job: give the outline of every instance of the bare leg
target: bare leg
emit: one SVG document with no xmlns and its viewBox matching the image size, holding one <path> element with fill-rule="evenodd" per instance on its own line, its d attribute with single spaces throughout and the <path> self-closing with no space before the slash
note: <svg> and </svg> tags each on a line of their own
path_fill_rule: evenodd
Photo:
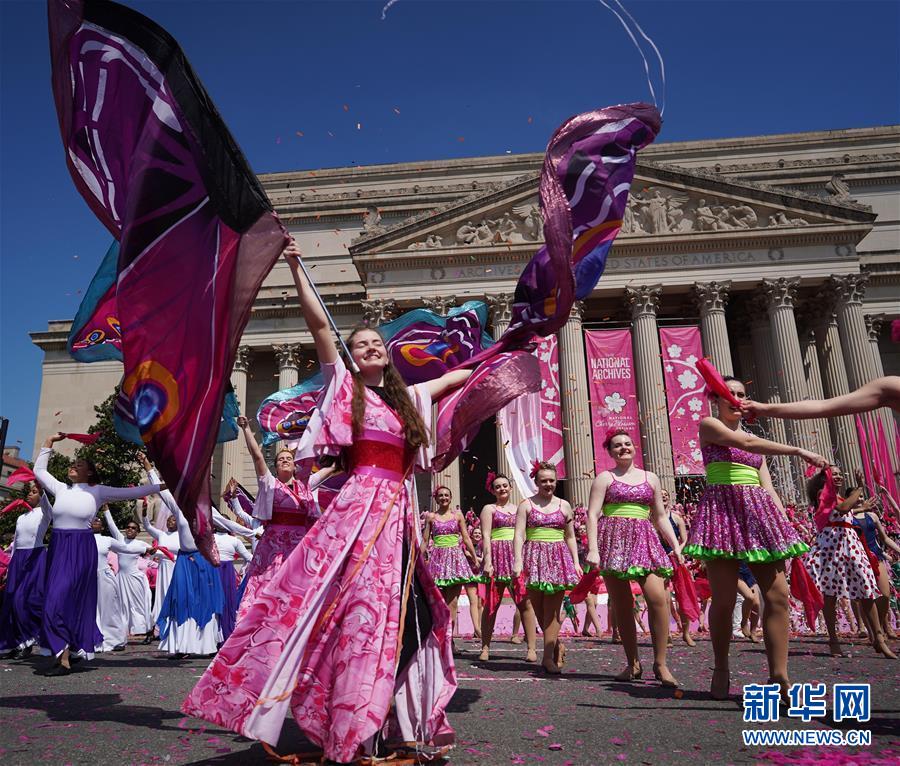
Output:
<svg viewBox="0 0 900 766">
<path fill-rule="evenodd" d="M 518 607 L 517 615 L 520 615 L 521 624 L 524 626 L 525 639 L 527 650 L 526 657 L 526 661 L 531 662 L 537 662 L 536 647 L 536 635 L 537 631 L 536 626 L 537 619 L 536 614 L 536 610 L 532 603 L 530 596 L 524 600 Z"/>
<path fill-rule="evenodd" d="M 890 623 L 890 602 L 891 588 L 890 579 L 885 561 L 880 561 L 878 573 L 878 585 L 882 595 L 876 599 L 876 606 L 882 631 L 888 639 L 895 639 L 896 637 Z"/>
<path fill-rule="evenodd" d="M 759 639 L 755 634 L 755 620 L 750 619 L 755 611 L 758 620 L 760 606 L 760 602 L 758 594 L 756 590 L 758 586 L 750 587 L 744 582 L 739 579 L 737 583 L 738 593 L 743 597 L 742 610 L 741 631 L 745 637 L 754 642 L 758 643 Z"/>
<path fill-rule="evenodd" d="M 458 600 L 462 587 L 461 585 L 453 585 L 440 588 L 443 597 L 448 606 L 450 612 L 451 622 L 454 632 L 454 638 L 457 634 L 457 616 Z"/>
<path fill-rule="evenodd" d="M 868 626 L 862 614 L 858 600 L 852 599 L 850 602 L 850 607 L 856 622 L 856 634 L 858 638 L 869 639 L 871 634 L 868 630 Z"/>
<path fill-rule="evenodd" d="M 469 604 L 470 616 L 473 626 L 474 638 L 479 641 L 481 637 L 480 627 L 481 621 L 481 607 L 480 600 L 478 596 L 478 589 L 476 584 L 465 584 L 465 590 Z"/>
<path fill-rule="evenodd" d="M 789 592 L 784 561 L 771 563 L 750 565 L 762 593 L 763 605 L 762 619 L 764 640 L 769 670 L 769 681 L 780 684 L 783 698 L 787 699 L 787 691 L 790 685 L 788 674 L 788 654 L 790 630 L 790 613 Z"/>
<path fill-rule="evenodd" d="M 637 635 L 633 612 L 634 600 L 628 580 L 624 580 L 614 576 L 604 577 L 609 597 L 609 604 L 611 611 L 614 615 L 619 635 L 626 656 L 627 668 L 617 676 L 616 680 L 629 681 L 640 677 L 641 667 L 638 655 Z"/>
<path fill-rule="evenodd" d="M 522 615 L 520 610 L 517 610 L 513 617 L 513 622 L 510 641 L 515 644 L 522 644 L 522 639 L 519 634 L 522 624 Z"/>
<path fill-rule="evenodd" d="M 664 687 L 677 687 L 678 683 L 667 666 L 667 652 L 669 632 L 671 598 L 665 587 L 664 579 L 655 574 L 650 574 L 643 578 L 641 586 L 647 608 L 649 628 L 651 634 L 654 653 L 654 661 L 653 668 L 654 674 Z"/>
<path fill-rule="evenodd" d="M 892 652 L 888 644 L 885 636 L 881 629 L 876 606 L 874 599 L 864 599 L 860 601 L 860 607 L 863 617 L 869 628 L 873 646 L 877 651 L 890 659 L 897 659 L 896 655 Z"/>
<path fill-rule="evenodd" d="M 618 629 L 617 618 L 611 597 L 608 594 L 607 611 L 610 631 L 611 633 L 611 642 L 615 643 L 619 643 L 621 642 Z"/>
<path fill-rule="evenodd" d="M 845 656 L 840 644 L 837 630 L 836 619 L 836 597 L 832 596 L 824 595 L 823 600 L 824 604 L 823 609 L 823 613 L 827 631 L 831 656 L 836 657 L 840 657 Z"/>
<path fill-rule="evenodd" d="M 562 645 L 559 641 L 559 634 L 561 626 L 559 615 L 564 593 L 562 592 L 552 594 L 532 591 L 529 598 L 533 601 L 534 610 L 538 617 L 543 635 L 543 650 L 542 665 L 545 670 L 551 673 L 560 673 L 563 662 L 563 654 Z"/>
<path fill-rule="evenodd" d="M 582 631 L 582 635 L 586 636 L 590 635 L 590 626 L 593 625 L 596 635 L 600 636 L 602 631 L 600 622 L 596 607 L 597 601 L 595 594 L 589 593 L 585 601 L 586 611 L 584 627 Z"/>
<path fill-rule="evenodd" d="M 732 616 L 736 599 L 738 576 L 738 561 L 729 559 L 707 561 L 707 575 L 712 594 L 708 617 L 709 629 L 714 657 L 714 672 L 710 692 L 713 699 L 727 699 L 729 695 L 730 677 L 729 654 L 732 631 Z"/>
</svg>

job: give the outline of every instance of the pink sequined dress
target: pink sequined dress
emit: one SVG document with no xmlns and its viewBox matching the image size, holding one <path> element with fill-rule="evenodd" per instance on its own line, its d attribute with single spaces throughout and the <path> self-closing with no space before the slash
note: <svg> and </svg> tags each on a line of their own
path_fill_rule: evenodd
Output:
<svg viewBox="0 0 900 766">
<path fill-rule="evenodd" d="M 449 612 L 419 553 L 421 544 L 410 492 L 412 469 L 429 469 L 431 456 L 423 448 L 414 458 L 405 448 L 402 424 L 394 411 L 373 391 L 367 390 L 363 432 L 354 434 L 351 422 L 352 379 L 339 360 L 326 374 L 327 388 L 320 402 L 322 427 L 307 426 L 316 452 L 334 454 L 343 449 L 350 465 L 349 478 L 319 520 L 293 550 L 255 600 L 182 706 L 183 712 L 276 746 L 286 716 L 292 715 L 307 738 L 324 749 L 325 758 L 345 763 L 373 750 L 375 738 L 442 746 L 454 741 L 445 710 L 456 689 Z M 419 411 L 428 423 L 432 409 L 427 387 L 417 386 L 408 389 Z M 405 579 L 403 561 L 414 562 L 414 578 Z"/>
<path fill-rule="evenodd" d="M 500 583 L 510 583 L 513 577 L 514 559 L 513 539 L 516 520 L 516 513 L 515 506 L 509 505 L 513 510 L 509 513 L 501 510 L 495 505 L 492 511 L 492 526 L 490 543 L 494 582 Z"/>
<path fill-rule="evenodd" d="M 271 514 L 266 513 L 265 530 L 253 553 L 253 557 L 244 574 L 246 583 L 236 617 L 238 623 L 247 612 L 259 593 L 274 576 L 277 570 L 313 524 L 316 510 L 316 503 L 306 482 L 294 479 L 286 484 L 274 477 L 270 472 L 258 478 L 259 490 L 258 500 L 264 503 L 267 496 L 271 497 Z"/>
<path fill-rule="evenodd" d="M 458 519 L 454 516 L 449 519 L 441 520 L 432 514 L 431 521 L 431 533 L 433 545 L 429 555 L 428 568 L 436 585 L 441 587 L 478 582 L 479 577 L 474 571 L 465 553 L 461 536 Z"/>
<path fill-rule="evenodd" d="M 750 562 L 771 562 L 801 555 L 810 548 L 803 542 L 785 514 L 777 507 L 768 492 L 758 482 L 756 483 L 708 483 L 700 500 L 693 518 L 687 545 L 683 549 L 684 554 L 699 559 L 740 559 Z M 742 470 L 749 468 L 758 471 L 763 461 L 762 456 L 736 448 L 711 444 L 701 447 L 708 480 L 714 464 L 731 464 Z"/>
<path fill-rule="evenodd" d="M 526 538 L 523 551 L 523 571 L 527 573 L 526 578 L 527 588 L 548 593 L 557 593 L 573 588 L 579 580 L 571 552 L 564 538 L 566 518 L 561 508 L 546 514 L 532 503 L 527 516 Z"/>
<path fill-rule="evenodd" d="M 625 483 L 614 477 L 606 491 L 603 514 L 598 521 L 598 550 L 600 558 L 599 567 L 602 575 L 618 577 L 622 579 L 637 579 L 653 573 L 665 578 L 671 576 L 673 567 L 660 541 L 657 531 L 648 518 L 654 498 L 654 490 L 647 481 L 634 485 Z M 638 518 L 642 511 L 648 515 L 643 518 Z M 615 515 L 623 511 L 632 515 Z"/>
</svg>

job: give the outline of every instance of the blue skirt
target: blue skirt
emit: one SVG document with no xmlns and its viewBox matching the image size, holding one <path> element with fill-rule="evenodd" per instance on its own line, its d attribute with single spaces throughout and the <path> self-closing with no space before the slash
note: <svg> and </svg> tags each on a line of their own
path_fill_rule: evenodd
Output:
<svg viewBox="0 0 900 766">
<path fill-rule="evenodd" d="M 218 569 L 223 592 L 223 610 L 220 616 L 220 627 L 223 637 L 223 641 L 228 639 L 234 629 L 236 620 L 236 614 L 239 602 L 238 588 L 236 582 L 236 575 L 233 561 L 220 562 Z"/>
<path fill-rule="evenodd" d="M 170 622 L 174 621 L 178 626 L 183 624 L 192 617 L 201 629 L 216 615 L 221 619 L 224 603 L 224 595 L 221 581 L 215 567 L 211 564 L 197 551 L 180 551 L 177 556 L 171 582 L 165 596 L 157 622 L 160 640 L 165 640 L 168 635 Z"/>
<path fill-rule="evenodd" d="M 96 623 L 98 592 L 97 567 L 97 548 L 92 530 L 67 530 L 53 529 L 47 559 L 44 608 L 41 625 L 41 645 L 57 657 L 68 647 L 71 652 L 79 652 L 92 656 L 103 637 Z"/>
<path fill-rule="evenodd" d="M 36 548 L 15 550 L 8 568 L 5 593 L 0 611 L 0 650 L 5 652 L 19 648 L 24 648 L 33 644 L 39 639 L 45 592 L 45 582 L 47 558 L 46 548 L 42 545 Z"/>
</svg>

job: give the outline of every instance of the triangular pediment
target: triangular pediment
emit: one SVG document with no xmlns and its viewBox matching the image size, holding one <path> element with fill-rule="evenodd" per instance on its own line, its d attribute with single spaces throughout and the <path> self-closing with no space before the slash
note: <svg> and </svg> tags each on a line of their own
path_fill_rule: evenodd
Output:
<svg viewBox="0 0 900 766">
<path fill-rule="evenodd" d="M 629 203 L 619 238 L 623 243 L 634 239 L 675 238 L 689 242 L 694 236 L 719 239 L 777 234 L 782 237 L 822 231 L 821 227 L 859 230 L 859 238 L 876 217 L 868 209 L 851 202 L 842 202 L 761 184 L 717 177 L 715 173 L 674 167 L 643 160 L 637 166 Z M 353 256 L 376 256 L 380 254 L 408 252 L 471 251 L 498 248 L 509 250 L 532 249 L 544 240 L 538 200 L 539 173 L 516 178 L 491 191 L 476 194 L 416 216 L 383 231 L 359 238 L 349 247 Z"/>
</svg>

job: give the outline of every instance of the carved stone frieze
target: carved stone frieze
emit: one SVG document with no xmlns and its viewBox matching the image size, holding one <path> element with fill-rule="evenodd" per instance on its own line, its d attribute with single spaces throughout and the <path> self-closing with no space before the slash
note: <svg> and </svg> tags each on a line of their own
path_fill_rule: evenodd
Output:
<svg viewBox="0 0 900 766">
<path fill-rule="evenodd" d="M 872 314 L 865 314 L 864 318 L 869 340 L 876 345 L 878 344 L 881 331 L 883 324 L 886 319 L 886 315 L 884 314 L 870 315 Z"/>
<path fill-rule="evenodd" d="M 488 294 L 485 299 L 490 309 L 491 323 L 495 325 L 500 324 L 508 325 L 511 320 L 511 311 L 513 300 L 513 293 L 501 293 L 499 294 Z"/>
<path fill-rule="evenodd" d="M 435 297 L 426 298 L 422 301 L 426 307 L 431 310 L 442 316 L 446 316 L 451 308 L 455 306 L 457 302 L 455 296 L 437 296 Z"/>
<path fill-rule="evenodd" d="M 368 325 L 373 326 L 377 326 L 391 320 L 399 314 L 399 308 L 395 300 L 391 299 L 375 299 L 361 301 L 361 305 L 363 309 L 363 322 Z"/>
</svg>

